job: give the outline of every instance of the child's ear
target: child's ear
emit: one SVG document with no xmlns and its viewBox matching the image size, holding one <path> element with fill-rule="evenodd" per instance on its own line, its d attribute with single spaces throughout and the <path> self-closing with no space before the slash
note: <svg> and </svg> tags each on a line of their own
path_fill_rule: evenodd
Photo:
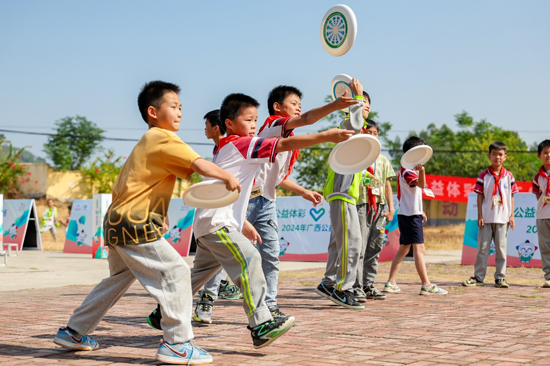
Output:
<svg viewBox="0 0 550 366">
<path fill-rule="evenodd" d="M 156 108 L 152 106 L 149 106 L 147 110 L 147 116 L 153 119 L 157 119 Z"/>
<path fill-rule="evenodd" d="M 277 102 L 276 101 L 273 105 L 273 108 L 275 112 L 280 112 L 281 110 L 281 105 Z"/>
<path fill-rule="evenodd" d="M 226 130 L 234 128 L 233 127 L 233 121 L 229 119 L 227 119 L 225 120 Z"/>
</svg>

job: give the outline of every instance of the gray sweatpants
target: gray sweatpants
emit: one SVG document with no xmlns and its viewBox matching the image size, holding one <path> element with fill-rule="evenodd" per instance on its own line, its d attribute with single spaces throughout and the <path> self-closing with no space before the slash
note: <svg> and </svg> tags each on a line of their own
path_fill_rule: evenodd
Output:
<svg viewBox="0 0 550 366">
<path fill-rule="evenodd" d="M 541 255 L 541 259 L 542 269 L 546 280 L 550 280 L 550 219 L 536 219 L 537 224 L 538 240 Z"/>
<path fill-rule="evenodd" d="M 249 319 L 250 326 L 254 327 L 272 319 L 272 316 L 265 302 L 266 292 L 266 282 L 262 269 L 261 256 L 249 239 L 232 227 L 223 227 L 215 232 L 197 238 L 197 248 L 193 267 L 191 271 L 192 294 L 197 293 L 207 281 L 223 267 L 233 281 L 240 289 L 243 295 L 243 307 Z"/>
<path fill-rule="evenodd" d="M 357 268 L 359 260 L 359 254 L 361 247 L 361 235 L 357 210 L 356 206 L 339 199 L 335 199 L 330 202 L 331 233 L 330 238 L 325 276 L 322 281 L 327 285 L 334 287 L 340 291 L 344 291 L 351 290 L 356 281 L 357 275 Z"/>
<path fill-rule="evenodd" d="M 357 206 L 358 215 L 361 232 L 361 239 L 362 243 L 357 270 L 357 278 L 353 288 L 361 288 L 365 286 L 373 285 L 377 275 L 378 260 L 384 244 L 384 233 L 376 228 L 377 223 L 386 206 L 377 203 L 377 211 L 370 209 L 368 204 L 362 204 Z"/>
<path fill-rule="evenodd" d="M 164 334 L 164 340 L 170 344 L 187 342 L 193 338 L 193 333 L 191 324 L 192 302 L 189 267 L 179 254 L 165 239 L 160 240 L 146 244 L 109 246 L 109 260 L 110 277 L 104 279 L 91 291 L 80 306 L 75 310 L 68 323 L 68 327 L 84 335 L 92 333 L 110 308 L 114 305 L 133 283 L 137 279 L 152 297 L 160 304 L 162 315 L 161 323 Z"/>
<path fill-rule="evenodd" d="M 478 235 L 478 248 L 474 267 L 475 275 L 478 280 L 483 281 L 486 275 L 487 269 L 487 265 L 490 249 L 491 242 L 494 241 L 496 253 L 495 264 L 496 262 L 496 270 L 494 275 L 495 279 L 505 278 L 507 253 L 507 224 L 485 223 L 483 228 L 479 228 Z"/>
</svg>

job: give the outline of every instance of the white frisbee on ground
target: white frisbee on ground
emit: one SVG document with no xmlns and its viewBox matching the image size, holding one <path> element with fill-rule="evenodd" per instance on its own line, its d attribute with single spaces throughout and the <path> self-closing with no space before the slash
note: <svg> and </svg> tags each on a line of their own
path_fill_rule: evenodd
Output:
<svg viewBox="0 0 550 366">
<path fill-rule="evenodd" d="M 355 15 L 351 8 L 343 4 L 339 4 L 329 9 L 322 19 L 321 26 L 321 40 L 324 48 L 331 56 L 342 56 L 350 50 L 354 43 L 357 33 L 357 23 Z"/>
<path fill-rule="evenodd" d="M 337 99 L 343 95 L 346 90 L 347 92 L 347 96 L 352 98 L 355 96 L 352 91 L 350 86 L 352 79 L 349 75 L 345 74 L 339 74 L 334 77 L 331 83 L 331 96 L 333 100 Z M 344 111 L 349 114 L 349 107 L 342 109 Z"/>
<path fill-rule="evenodd" d="M 336 145 L 331 152 L 328 159 L 328 164 L 334 172 L 341 174 L 353 174 L 365 170 L 374 163 L 380 154 L 381 148 L 380 142 L 373 136 L 366 134 L 359 134 L 351 137 L 347 140 Z"/>
<path fill-rule="evenodd" d="M 203 208 L 207 209 L 225 207 L 235 202 L 239 198 L 239 194 L 238 190 L 232 191 L 227 190 L 224 183 L 218 180 L 208 180 L 193 185 L 187 189 L 185 191 L 182 196 L 184 203 L 195 208 Z"/>
<path fill-rule="evenodd" d="M 402 156 L 401 161 L 401 165 L 406 169 L 411 169 L 420 164 L 423 165 L 429 161 L 433 153 L 433 151 L 431 147 L 427 145 L 421 145 L 410 149 Z"/>
</svg>

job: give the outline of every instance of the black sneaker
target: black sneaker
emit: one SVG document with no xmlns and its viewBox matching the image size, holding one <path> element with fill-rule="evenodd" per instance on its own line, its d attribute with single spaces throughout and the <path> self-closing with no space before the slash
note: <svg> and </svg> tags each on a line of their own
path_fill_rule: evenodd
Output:
<svg viewBox="0 0 550 366">
<path fill-rule="evenodd" d="M 289 330 L 294 324 L 295 318 L 292 316 L 287 316 L 279 318 L 272 319 L 257 326 L 253 328 L 247 327 L 251 332 L 253 343 L 255 348 L 261 348 L 266 347 Z"/>
<path fill-rule="evenodd" d="M 380 291 L 375 288 L 373 284 L 363 287 L 363 290 L 366 295 L 366 299 L 382 300 L 386 299 L 386 295 Z"/>
<path fill-rule="evenodd" d="M 353 289 L 353 292 L 358 302 L 364 303 L 367 301 L 367 297 L 365 292 L 364 291 L 361 287 L 358 287 Z"/>
<path fill-rule="evenodd" d="M 357 301 L 355 296 L 352 291 L 339 291 L 335 288 L 330 298 L 330 300 L 339 305 L 345 307 L 349 309 L 358 310 L 362 310 L 365 308 L 363 304 Z"/>
<path fill-rule="evenodd" d="M 161 325 L 161 321 L 162 317 L 160 309 L 160 305 L 157 305 L 157 307 L 147 318 L 147 322 L 151 327 L 155 329 L 162 330 Z"/>
<path fill-rule="evenodd" d="M 319 295 L 325 298 L 330 299 L 331 296 L 334 289 L 334 287 L 324 284 L 326 283 L 321 282 L 316 289 L 315 292 Z"/>
<path fill-rule="evenodd" d="M 273 318 L 279 318 L 286 317 L 286 315 L 280 311 L 280 310 L 277 305 L 271 305 L 273 306 L 268 306 L 269 309 Z"/>
</svg>

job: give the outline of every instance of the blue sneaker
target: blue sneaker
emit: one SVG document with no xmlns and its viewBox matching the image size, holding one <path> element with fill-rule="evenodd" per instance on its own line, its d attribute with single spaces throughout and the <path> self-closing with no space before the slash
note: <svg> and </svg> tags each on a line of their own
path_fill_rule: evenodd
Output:
<svg viewBox="0 0 550 366">
<path fill-rule="evenodd" d="M 89 336 L 81 335 L 76 332 L 70 330 L 66 327 L 60 327 L 54 339 L 54 343 L 56 344 L 70 349 L 86 351 L 92 351 L 98 349 L 99 346 L 97 341 L 90 337 Z"/>
<path fill-rule="evenodd" d="M 190 341 L 184 343 L 174 344 L 170 345 L 163 340 L 158 349 L 155 359 L 162 362 L 170 364 L 175 364 L 196 365 L 212 363 L 213 359 L 209 353 L 202 349 L 193 345 Z"/>
</svg>

